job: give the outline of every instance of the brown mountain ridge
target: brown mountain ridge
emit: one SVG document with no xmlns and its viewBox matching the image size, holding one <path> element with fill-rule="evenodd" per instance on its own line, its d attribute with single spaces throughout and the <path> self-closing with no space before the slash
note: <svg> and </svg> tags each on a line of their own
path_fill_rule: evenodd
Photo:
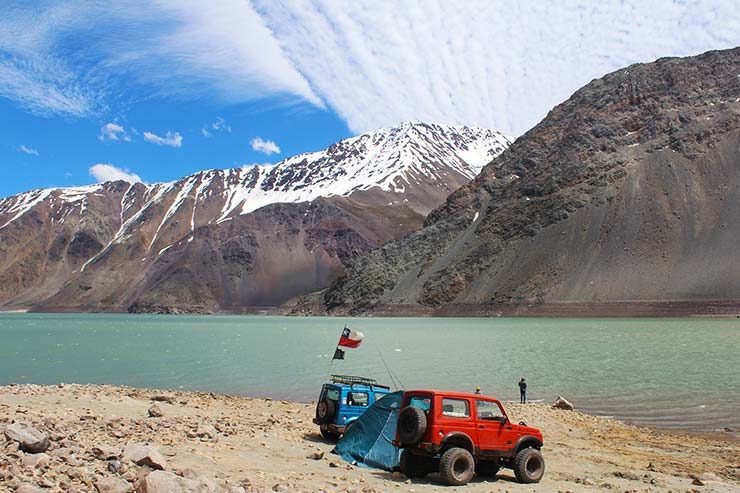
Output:
<svg viewBox="0 0 740 493">
<path fill-rule="evenodd" d="M 322 295 L 325 308 L 333 313 L 452 314 L 689 314 L 738 313 L 740 302 L 740 110 L 740 47 L 687 58 L 667 58 L 618 70 L 581 88 L 483 169 L 477 178 L 460 188 L 427 217 L 424 228 L 375 249 L 356 259 L 343 275 Z"/>
<path fill-rule="evenodd" d="M 506 147 L 509 141 L 495 130 L 406 122 L 396 127 L 382 129 L 338 142 L 325 150 L 291 157 L 275 165 L 203 171 L 170 183 L 143 184 L 118 181 L 80 187 L 36 190 L 0 200 L 0 307 L 7 309 L 158 312 L 242 312 L 278 306 L 290 298 L 327 287 L 348 262 L 365 251 L 420 228 L 427 213 L 478 173 L 482 166 Z"/>
</svg>

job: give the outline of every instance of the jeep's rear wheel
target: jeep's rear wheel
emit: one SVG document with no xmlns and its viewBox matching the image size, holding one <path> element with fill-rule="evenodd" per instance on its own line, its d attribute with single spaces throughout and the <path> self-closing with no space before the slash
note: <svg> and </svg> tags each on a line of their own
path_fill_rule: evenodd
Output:
<svg viewBox="0 0 740 493">
<path fill-rule="evenodd" d="M 442 480 L 446 483 L 453 486 L 458 486 L 467 484 L 473 477 L 475 470 L 475 463 L 472 455 L 466 449 L 455 447 L 446 451 L 442 456 L 440 462 L 440 475 Z"/>
<path fill-rule="evenodd" d="M 401 411 L 398 420 L 398 434 L 402 444 L 407 446 L 416 444 L 423 438 L 427 425 L 426 414 L 420 409 L 412 406 L 408 406 Z"/>
<path fill-rule="evenodd" d="M 407 449 L 404 449 L 401 454 L 399 467 L 402 473 L 410 479 L 421 478 L 434 471 L 433 468 L 432 459 L 416 455 L 411 452 Z"/>
<path fill-rule="evenodd" d="M 332 419 L 335 414 L 336 410 L 336 404 L 331 400 L 324 398 L 317 404 L 316 413 L 317 420 L 321 423 L 328 423 Z"/>
<path fill-rule="evenodd" d="M 477 461 L 475 465 L 475 471 L 476 475 L 488 477 L 493 477 L 497 474 L 500 469 L 499 463 L 492 461 Z"/>
<path fill-rule="evenodd" d="M 517 480 L 521 483 L 535 483 L 540 481 L 544 474 L 545 470 L 545 464 L 544 459 L 540 451 L 532 448 L 527 448 L 520 451 L 516 456 L 514 460 L 514 470 Z"/>
<path fill-rule="evenodd" d="M 321 426 L 320 429 L 321 435 L 326 439 L 332 441 L 336 441 L 340 438 L 340 433 L 329 430 L 326 426 Z"/>
</svg>

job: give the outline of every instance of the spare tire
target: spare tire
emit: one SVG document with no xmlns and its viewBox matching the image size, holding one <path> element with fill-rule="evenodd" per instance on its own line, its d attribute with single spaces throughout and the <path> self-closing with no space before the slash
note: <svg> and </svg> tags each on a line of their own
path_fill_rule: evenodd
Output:
<svg viewBox="0 0 740 493">
<path fill-rule="evenodd" d="M 403 446 L 412 446 L 420 442 L 424 435 L 427 427 L 427 420 L 424 411 L 416 407 L 411 406 L 407 406 L 400 412 L 397 425 L 398 435 Z"/>
<path fill-rule="evenodd" d="M 325 398 L 317 403 L 316 413 L 317 421 L 321 424 L 323 424 L 331 422 L 336 412 L 336 406 L 335 402 L 329 399 Z"/>
</svg>

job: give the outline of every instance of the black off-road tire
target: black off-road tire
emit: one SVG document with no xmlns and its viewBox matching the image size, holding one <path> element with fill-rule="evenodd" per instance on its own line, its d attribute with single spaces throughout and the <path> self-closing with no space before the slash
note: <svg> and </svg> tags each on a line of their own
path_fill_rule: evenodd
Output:
<svg viewBox="0 0 740 493">
<path fill-rule="evenodd" d="M 317 420 L 320 424 L 329 423 L 335 415 L 336 411 L 336 404 L 332 400 L 324 398 L 317 405 L 316 412 L 316 416 Z"/>
<path fill-rule="evenodd" d="M 407 449 L 404 449 L 401 454 L 399 465 L 401 472 L 407 477 L 411 479 L 422 478 L 433 471 L 432 462 L 431 458 L 419 456 L 414 454 Z"/>
<path fill-rule="evenodd" d="M 411 406 L 407 406 L 400 412 L 397 425 L 399 438 L 403 446 L 413 446 L 420 442 L 424 435 L 427 427 L 427 420 L 424 411 L 418 408 Z"/>
<path fill-rule="evenodd" d="M 477 461 L 475 465 L 475 471 L 476 475 L 484 477 L 495 477 L 500 469 L 500 465 L 496 462 L 492 461 Z"/>
<path fill-rule="evenodd" d="M 475 462 L 473 457 L 466 449 L 455 447 L 446 451 L 441 457 L 439 469 L 441 479 L 450 486 L 459 486 L 467 484 L 473 478 L 475 471 Z"/>
<path fill-rule="evenodd" d="M 521 483 L 536 483 L 540 481 L 544 474 L 545 470 L 545 461 L 540 451 L 532 448 L 525 448 L 517 453 L 514 462 L 513 467 L 516 478 Z"/>
<path fill-rule="evenodd" d="M 329 429 L 324 426 L 321 426 L 320 429 L 321 435 L 327 440 L 334 442 L 338 440 L 341 434 L 337 432 L 329 430 Z"/>
</svg>

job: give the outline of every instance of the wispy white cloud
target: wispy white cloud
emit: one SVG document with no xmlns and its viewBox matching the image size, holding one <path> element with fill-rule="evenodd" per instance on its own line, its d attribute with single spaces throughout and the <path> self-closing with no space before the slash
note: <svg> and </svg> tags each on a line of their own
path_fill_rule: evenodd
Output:
<svg viewBox="0 0 740 493">
<path fill-rule="evenodd" d="M 25 2 L 5 1 L 0 19 L 0 97 L 10 98 L 35 113 L 80 116 L 98 115 L 120 98 L 196 98 L 227 104 L 264 99 L 304 103 L 321 108 L 328 104 L 356 133 L 412 119 L 492 127 L 511 135 L 523 133 L 585 82 L 631 63 L 649 61 L 664 56 L 681 56 L 740 45 L 740 16 L 733 0 L 636 0 L 536 2 L 473 0 L 462 2 L 426 0 L 350 2 L 339 0 L 214 0 L 206 4 L 198 0 L 117 1 L 111 2 L 78 0 Z M 215 130 L 204 125 L 201 134 L 213 134 Z"/>
<path fill-rule="evenodd" d="M 160 145 L 168 146 L 178 148 L 182 146 L 183 137 L 177 132 L 167 131 L 166 135 L 163 137 L 153 133 L 144 131 L 143 135 L 144 139 L 148 142 Z"/>
<path fill-rule="evenodd" d="M 662 56 L 681 56 L 740 45 L 740 19 L 737 2 L 710 0 L 684 1 L 654 0 L 527 2 L 516 0 L 470 0 L 463 2 L 425 0 L 354 2 L 340 0 L 292 1 L 258 0 L 254 2 L 286 53 L 317 94 L 332 107 L 358 132 L 395 124 L 400 120 L 417 119 L 495 128 L 508 134 L 520 134 L 538 122 L 550 109 L 592 79 L 632 63 L 651 61 Z"/>
<path fill-rule="evenodd" d="M 206 125 L 201 128 L 201 134 L 205 137 L 211 137 L 215 133 L 221 132 L 232 133 L 232 128 L 222 117 L 218 117 L 212 124 Z"/>
<path fill-rule="evenodd" d="M 29 155 L 39 156 L 39 153 L 37 149 L 25 145 L 21 145 L 18 147 L 18 151 Z"/>
<path fill-rule="evenodd" d="M 41 1 L 31 7 L 26 3 L 9 1 L 3 4 L 3 12 L 0 18 L 0 96 L 13 100 L 33 113 L 45 116 L 58 114 L 79 117 L 89 115 L 105 107 L 102 97 L 100 84 L 94 83 L 95 76 L 91 75 L 78 64 L 72 64 L 61 55 L 62 50 L 58 43 L 60 32 L 64 26 L 73 26 L 76 22 L 86 22 L 84 11 L 77 12 L 73 5 Z"/>
<path fill-rule="evenodd" d="M 107 123 L 100 128 L 100 132 L 98 138 L 101 142 L 110 141 L 115 141 L 122 140 L 127 142 L 131 140 L 126 131 L 124 127 L 115 123 Z"/>
<path fill-rule="evenodd" d="M 119 98 L 132 99 L 147 98 L 153 95 L 171 98 L 191 97 L 233 103 L 272 97 L 324 107 L 307 81 L 284 55 L 279 43 L 247 0 L 217 0 L 206 4 L 195 0 L 160 0 L 144 3 L 134 0 L 111 2 L 79 0 L 26 2 L 10 0 L 3 5 L 0 17 L 0 97 L 6 97 L 33 112 L 46 115 L 57 114 L 78 117 L 99 114 Z"/>
<path fill-rule="evenodd" d="M 107 163 L 100 163 L 94 165 L 89 168 L 89 174 L 99 182 L 115 181 L 122 180 L 132 183 L 143 182 L 140 176 L 131 172 L 127 169 L 123 169 Z"/>
<path fill-rule="evenodd" d="M 270 140 L 265 140 L 258 136 L 249 141 L 253 150 L 263 153 L 267 155 L 277 154 L 281 152 L 279 147 L 274 141 Z"/>
</svg>

